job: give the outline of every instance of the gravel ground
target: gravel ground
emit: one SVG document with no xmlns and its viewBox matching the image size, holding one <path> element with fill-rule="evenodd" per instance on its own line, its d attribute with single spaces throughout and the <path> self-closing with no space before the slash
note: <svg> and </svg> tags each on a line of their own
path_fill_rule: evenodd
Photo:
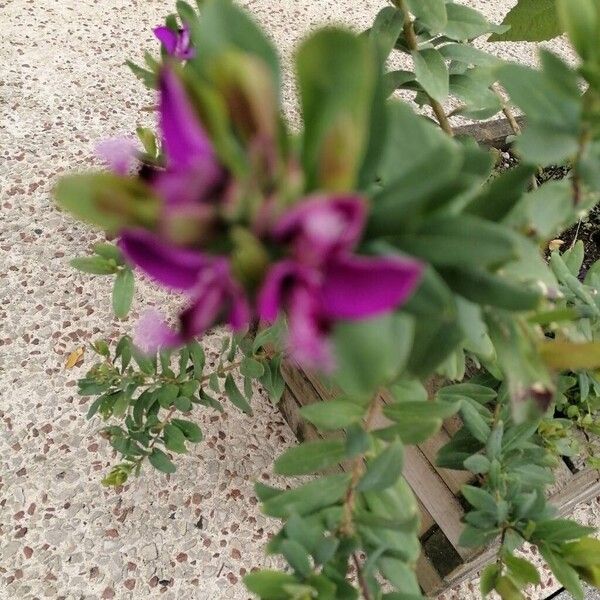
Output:
<svg viewBox="0 0 600 600">
<path fill-rule="evenodd" d="M 157 48 L 150 31 L 174 5 L 167 0 L 0 0 L 0 163 L 0 290 L 0 425 L 0 598 L 34 599 L 189 598 L 202 600 L 248 598 L 239 579 L 251 569 L 266 564 L 262 547 L 277 525 L 262 517 L 252 491 L 253 479 L 275 480 L 268 472 L 272 459 L 295 440 L 276 409 L 256 390 L 253 421 L 234 411 L 221 416 L 206 412 L 199 418 L 207 440 L 190 455 L 179 459 L 177 473 L 167 478 L 149 470 L 118 492 L 101 487 L 98 480 L 114 458 L 96 433 L 100 423 L 85 421 L 86 403 L 76 395 L 76 381 L 93 360 L 88 356 L 81 367 L 64 370 L 66 355 L 89 340 L 128 332 L 140 311 L 154 304 L 175 310 L 178 301 L 141 281 L 130 321 L 117 323 L 109 311 L 109 291 L 101 278 L 93 279 L 69 269 L 68 259 L 84 253 L 100 236 L 56 211 L 49 192 L 60 174 L 94 165 L 93 148 L 99 139 L 132 131 L 135 124 L 151 124 L 149 114 L 139 110 L 153 101 L 123 65 L 125 58 L 141 59 L 143 48 Z M 366 27 L 383 0 L 246 0 L 246 4 L 274 36 L 287 61 L 297 40 L 313 25 L 328 20 Z M 471 0 L 470 4 L 485 10 L 490 18 L 498 21 L 514 1 Z M 535 49 L 530 44 L 500 46 L 501 55 L 530 63 Z M 479 597 L 472 582 L 441 596 L 446 600 Z M 284 94 L 291 119 L 297 119 L 289 73 Z M 585 522 L 598 521 L 597 503 L 578 511 Z M 204 341 L 209 352 L 219 345 L 219 335 L 216 331 Z M 549 577 L 536 599 L 557 587 Z M 565 55 L 564 42 L 553 46 Z"/>
</svg>

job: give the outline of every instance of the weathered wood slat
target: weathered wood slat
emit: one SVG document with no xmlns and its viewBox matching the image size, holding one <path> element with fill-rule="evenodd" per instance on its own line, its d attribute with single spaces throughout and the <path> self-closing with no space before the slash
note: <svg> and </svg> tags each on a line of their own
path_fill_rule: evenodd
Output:
<svg viewBox="0 0 600 600">
<path fill-rule="evenodd" d="M 464 558 L 470 556 L 470 551 L 459 546 L 458 542 L 463 526 L 461 522 L 463 511 L 459 501 L 446 485 L 439 475 L 433 468 L 422 452 L 414 446 L 406 446 L 405 451 L 405 461 L 403 474 L 416 495 L 441 529 L 457 552 Z"/>
<path fill-rule="evenodd" d="M 572 478 L 569 485 L 549 498 L 550 502 L 556 506 L 559 516 L 569 516 L 577 504 L 587 501 L 594 497 L 600 495 L 600 471 L 590 470 L 576 474 Z M 477 572 L 494 559 L 497 551 L 497 543 L 492 545 L 476 555 L 470 560 L 456 569 L 449 575 L 444 578 L 444 587 L 453 586 L 476 576 Z"/>
<path fill-rule="evenodd" d="M 417 577 L 425 593 L 430 595 L 475 576 L 480 569 L 494 559 L 498 542 L 475 554 L 468 549 L 462 548 L 457 544 L 463 527 L 461 520 L 464 511 L 458 497 L 461 486 L 469 480 L 469 473 L 437 468 L 435 462 L 437 452 L 462 425 L 458 416 L 445 421 L 442 431 L 426 442 L 418 446 L 406 446 L 405 452 L 404 476 L 415 494 L 421 513 L 421 532 L 424 551 L 416 566 Z M 300 440 L 320 439 L 331 434 L 321 432 L 300 417 L 299 411 L 301 407 L 314 402 L 333 399 L 338 396 L 338 392 L 314 374 L 307 374 L 291 365 L 284 365 L 283 374 L 287 387 L 280 405 L 282 413 Z M 574 473 L 562 462 L 556 470 L 556 484 L 550 488 L 550 500 L 556 505 L 561 515 L 568 515 L 577 504 L 600 494 L 600 472 L 593 470 L 578 470 L 584 467 L 578 463 Z M 379 410 L 372 423 L 374 428 L 385 427 L 391 423 Z M 437 381 L 427 386 L 430 398 L 434 396 L 441 382 Z M 383 404 L 392 401 L 385 394 L 378 400 Z M 337 469 L 347 469 L 349 465 L 340 465 Z M 341 432 L 334 432 L 332 436 L 340 436 Z"/>
</svg>

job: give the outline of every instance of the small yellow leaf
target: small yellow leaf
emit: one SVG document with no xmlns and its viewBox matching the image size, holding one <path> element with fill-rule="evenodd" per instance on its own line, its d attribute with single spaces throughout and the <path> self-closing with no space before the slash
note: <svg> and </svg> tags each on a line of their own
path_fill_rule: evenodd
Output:
<svg viewBox="0 0 600 600">
<path fill-rule="evenodd" d="M 66 369 L 72 369 L 79 361 L 83 357 L 84 353 L 84 347 L 80 347 L 75 350 L 69 354 L 65 366 Z"/>
<path fill-rule="evenodd" d="M 550 369 L 558 371 L 568 370 L 591 369 L 596 369 L 600 368 L 600 343 L 596 342 L 578 343 L 554 340 L 545 342 L 539 345 L 539 352 L 544 362 Z"/>
<path fill-rule="evenodd" d="M 548 247 L 550 251 L 555 251 L 559 249 L 565 242 L 562 240 L 558 239 L 554 239 L 549 242 Z"/>
</svg>

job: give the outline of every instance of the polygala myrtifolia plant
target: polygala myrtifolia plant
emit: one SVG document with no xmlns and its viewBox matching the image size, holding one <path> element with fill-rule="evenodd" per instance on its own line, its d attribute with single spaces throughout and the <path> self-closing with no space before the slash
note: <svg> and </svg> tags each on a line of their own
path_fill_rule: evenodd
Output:
<svg viewBox="0 0 600 600">
<path fill-rule="evenodd" d="M 573 67 L 544 50 L 537 69 L 504 63 L 469 44 L 480 35 L 506 33 L 466 6 L 442 0 L 396 0 L 379 13 L 372 28 L 360 36 L 334 27 L 313 32 L 299 47 L 295 61 L 304 128 L 292 134 L 281 112 L 279 60 L 273 46 L 252 20 L 229 0 L 205 0 L 196 10 L 183 1 L 155 33 L 163 45 L 160 60 L 146 54 L 146 67 L 129 65 L 148 87 L 157 89 L 158 134 L 138 127 L 141 149 L 131 140 L 110 140 L 98 149 L 112 170 L 64 177 L 55 191 L 60 206 L 119 239 L 116 246 L 96 245 L 94 255 L 74 264 L 91 273 L 117 274 L 112 303 L 118 317 L 126 315 L 133 293 L 132 267 L 140 270 L 165 287 L 182 292 L 187 299 L 174 327 L 156 312 L 143 315 L 132 340 L 125 336 L 113 350 L 103 341 L 93 345 L 100 359 L 80 383 L 80 393 L 98 396 L 89 409 L 110 422 L 104 432 L 123 459 L 105 478 L 105 484 L 120 485 L 147 460 L 162 472 L 175 469 L 168 452 L 183 452 L 203 435 L 188 415 L 197 404 L 220 410 L 217 394 L 223 393 L 246 413 L 253 380 L 258 379 L 277 402 L 284 388 L 279 370 L 282 354 L 327 377 L 340 393 L 337 399 L 303 408 L 303 416 L 321 430 L 338 432 L 334 437 L 293 447 L 275 461 L 275 472 L 292 477 L 313 474 L 314 479 L 283 490 L 256 483 L 264 513 L 283 521 L 267 550 L 284 557 L 290 567 L 284 572 L 266 570 L 247 575 L 245 585 L 264 600 L 351 599 L 413 600 L 422 597 L 414 572 L 419 552 L 419 509 L 402 473 L 403 447 L 432 437 L 447 417 L 459 413 L 464 425 L 438 454 L 439 465 L 472 472 L 477 483 L 463 488 L 468 505 L 461 545 L 478 548 L 497 540 L 497 560 L 483 571 L 481 593 L 496 591 L 504 600 L 523 599 L 526 586 L 540 581 L 535 565 L 513 554 L 525 541 L 536 546 L 558 579 L 578 598 L 584 597 L 580 579 L 600 585 L 600 544 L 586 527 L 558 518 L 544 498 L 557 455 L 575 452 L 560 427 L 593 431 L 600 349 L 597 339 L 598 268 L 579 280 L 581 245 L 547 256 L 548 243 L 580 220 L 600 197 L 600 8 L 595 0 L 557 0 L 557 14 L 581 61 Z M 473 140 L 453 136 L 452 113 L 484 119 L 502 110 L 513 124 L 518 167 L 505 172 L 494 171 L 494 155 Z M 216 323 L 228 323 L 234 331 L 213 368 L 209 367 L 197 339 Z M 396 89 L 413 90 L 419 103 L 430 106 L 439 126 L 389 94 Z M 564 180 L 537 184 L 533 177 L 541 167 L 564 164 L 570 173 Z M 414 70 L 386 73 L 386 60 L 392 51 L 410 52 Z M 436 372 L 450 381 L 431 398 L 422 384 Z M 393 401 L 379 414 L 378 394 L 385 389 Z M 511 107 L 520 108 L 528 125 L 521 133 Z M 450 94 L 463 103 L 450 114 L 444 107 Z M 238 368 L 246 381 L 241 392 L 233 375 Z M 343 473 L 330 473 L 339 462 L 349 466 Z"/>
</svg>

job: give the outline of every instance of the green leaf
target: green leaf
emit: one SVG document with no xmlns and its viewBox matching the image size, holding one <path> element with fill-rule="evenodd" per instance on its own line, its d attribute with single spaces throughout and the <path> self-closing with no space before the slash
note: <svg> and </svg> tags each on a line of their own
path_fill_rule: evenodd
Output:
<svg viewBox="0 0 600 600">
<path fill-rule="evenodd" d="M 497 503 L 493 496 L 487 491 L 481 488 L 469 485 L 464 485 L 461 489 L 462 494 L 469 503 L 470 504 L 477 509 L 490 514 L 495 515 L 497 510 Z"/>
<path fill-rule="evenodd" d="M 431 34 L 436 34 L 441 32 L 446 26 L 448 22 L 446 7 L 444 0 L 405 0 L 410 11 L 418 20 L 420 24 L 424 25 Z"/>
<path fill-rule="evenodd" d="M 478 266 L 497 266 L 519 256 L 513 234 L 504 227 L 475 217 L 462 215 L 458 216 L 441 216 L 429 218 L 415 233 L 397 235 L 389 241 L 406 253 L 425 259 L 436 266 L 465 268 L 469 265 Z M 478 252 L 473 252 L 473 248 L 477 248 Z"/>
<path fill-rule="evenodd" d="M 156 365 L 155 360 L 156 356 L 152 357 L 141 351 L 140 349 L 133 345 L 132 348 L 132 355 L 135 361 L 139 367 L 144 373 L 148 375 L 152 375 L 156 373 Z"/>
<path fill-rule="evenodd" d="M 240 368 L 240 372 L 244 375 L 248 377 L 255 378 L 260 378 L 264 373 L 265 369 L 262 363 L 254 359 L 249 357 L 245 357 L 242 361 Z"/>
<path fill-rule="evenodd" d="M 584 600 L 584 592 L 576 570 L 572 567 L 561 557 L 552 551 L 548 543 L 542 542 L 538 547 L 542 556 L 546 561 L 551 570 L 558 580 L 574 598 L 574 600 Z"/>
<path fill-rule="evenodd" d="M 418 598 L 424 598 L 420 594 L 420 589 L 414 569 L 412 565 L 410 565 L 398 558 L 389 556 L 383 556 L 377 562 L 379 568 L 384 577 L 397 589 L 401 589 L 403 593 L 398 600 L 408 600 Z"/>
<path fill-rule="evenodd" d="M 599 56 L 597 41 L 600 28 L 600 11 L 596 0 L 556 0 L 556 4 L 561 30 L 566 32 L 573 46 L 581 58 L 585 61 L 597 60 Z"/>
<path fill-rule="evenodd" d="M 500 576 L 496 582 L 495 590 L 498 594 L 502 600 L 524 600 L 524 598 L 517 586 L 508 576 Z"/>
<path fill-rule="evenodd" d="M 562 545 L 562 554 L 566 561 L 571 565 L 584 567 L 600 565 L 600 540 L 589 537 L 585 537 L 577 541 L 568 543 Z"/>
<path fill-rule="evenodd" d="M 389 427 L 375 431 L 373 435 L 385 440 L 392 441 L 399 436 L 403 443 L 409 445 L 418 444 L 422 443 L 439 431 L 442 425 L 442 419 L 406 418 L 401 422 Z"/>
<path fill-rule="evenodd" d="M 369 41 L 342 30 L 329 28 L 318 31 L 310 36 L 300 47 L 296 61 L 304 128 L 302 160 L 308 190 L 317 188 L 334 191 L 352 190 L 356 183 L 368 134 L 375 83 L 376 66 L 374 53 Z"/>
<path fill-rule="evenodd" d="M 466 427 L 473 436 L 474 437 L 481 442 L 485 443 L 491 434 L 491 430 L 489 425 L 476 409 L 470 402 L 466 401 L 462 403 L 460 412 Z"/>
<path fill-rule="evenodd" d="M 552 519 L 537 522 L 532 538 L 535 542 L 558 543 L 568 542 L 593 533 L 596 529 L 583 526 L 574 521 L 565 519 Z"/>
<path fill-rule="evenodd" d="M 437 195 L 451 198 L 455 193 L 452 187 L 458 177 L 463 158 L 460 145 L 456 144 L 437 127 L 416 113 L 408 105 L 398 102 L 392 101 L 387 104 L 387 114 L 386 141 L 377 172 L 383 189 L 375 195 L 372 205 L 368 228 L 373 234 L 393 235 L 406 229 L 407 223 L 426 210 Z"/>
<path fill-rule="evenodd" d="M 193 46 L 197 49 L 197 56 L 191 63 L 193 67 L 202 69 L 205 65 L 214 64 L 215 58 L 233 49 L 239 50 L 244 54 L 252 55 L 263 61 L 269 68 L 275 89 L 280 90 L 280 75 L 279 60 L 276 50 L 260 28 L 247 12 L 230 0 L 221 0 L 217 2 L 207 2 L 202 11 L 202 16 L 198 24 L 190 23 Z"/>
<path fill-rule="evenodd" d="M 301 516 L 308 515 L 320 509 L 337 504 L 345 496 L 350 478 L 348 474 L 337 474 L 319 478 L 299 487 L 287 490 L 265 501 L 263 505 L 263 511 L 266 515 L 279 518 L 285 518 L 295 513 Z"/>
<path fill-rule="evenodd" d="M 231 374 L 228 374 L 225 380 L 224 388 L 227 396 L 232 403 L 243 412 L 249 415 L 253 414 L 252 408 L 239 390 Z"/>
<path fill-rule="evenodd" d="M 486 33 L 501 33 L 507 30 L 507 26 L 497 26 L 487 21 L 482 14 L 475 10 L 464 5 L 452 3 L 446 4 L 448 20 L 447 24 L 443 31 L 444 35 L 454 40 L 461 41 L 471 40 Z"/>
<path fill-rule="evenodd" d="M 185 444 L 185 437 L 181 429 L 170 423 L 165 425 L 163 432 L 163 437 L 165 445 L 171 451 L 178 453 L 186 453 L 187 451 Z"/>
<path fill-rule="evenodd" d="M 494 82 L 494 78 L 487 69 L 483 69 L 473 68 L 462 74 L 454 74 L 450 76 L 450 93 L 455 96 L 464 103 L 463 107 L 456 111 L 456 114 L 467 116 L 474 119 L 486 119 L 490 118 L 499 112 L 502 108 L 502 104 L 498 95 L 489 86 Z"/>
<path fill-rule="evenodd" d="M 201 345 L 195 341 L 191 341 L 187 346 L 193 366 L 193 375 L 195 379 L 200 379 L 202 376 L 206 358 L 204 351 Z"/>
<path fill-rule="evenodd" d="M 356 488 L 360 491 L 373 490 L 383 490 L 391 486 L 395 483 L 402 473 L 404 452 L 402 443 L 398 441 L 394 441 L 378 455 L 367 463 L 367 469 Z"/>
<path fill-rule="evenodd" d="M 143 127 L 136 127 L 136 133 L 142 144 L 147 154 L 151 157 L 155 158 L 158 153 L 158 146 L 155 134 L 151 129 Z"/>
<path fill-rule="evenodd" d="M 546 57 L 543 70 L 537 70 L 517 64 L 505 64 L 498 71 L 499 80 L 509 93 L 511 100 L 525 112 L 529 119 L 546 124 L 551 123 L 561 130 L 567 132 L 571 130 L 572 135 L 577 135 L 581 110 L 581 100 L 577 88 L 578 79 L 576 74 L 564 63 L 556 57 L 549 59 L 549 55 L 541 55 Z"/>
<path fill-rule="evenodd" d="M 179 396 L 174 399 L 174 405 L 179 411 L 186 412 L 190 411 L 192 407 L 192 402 L 190 398 L 186 396 Z"/>
<path fill-rule="evenodd" d="M 158 217 L 160 203 L 149 188 L 137 180 L 108 173 L 77 174 L 62 178 L 54 190 L 56 200 L 60 207 L 70 212 L 77 218 L 102 228 L 111 233 L 116 233 L 126 226 L 153 227 Z"/>
<path fill-rule="evenodd" d="M 134 286 L 135 282 L 133 273 L 130 268 L 123 268 L 118 273 L 115 279 L 112 294 L 112 305 L 114 313 L 117 318 L 124 319 L 127 315 L 131 307 L 134 293 Z"/>
<path fill-rule="evenodd" d="M 176 467 L 169 458 L 166 453 L 155 447 L 149 457 L 149 461 L 153 467 L 160 471 L 164 473 L 173 473 L 176 471 Z"/>
<path fill-rule="evenodd" d="M 276 460 L 274 464 L 275 472 L 284 475 L 299 475 L 311 473 L 325 469 L 339 463 L 345 457 L 345 445 L 343 441 L 337 440 L 319 440 L 315 441 L 305 442 L 297 446 L 294 446 L 288 449 L 280 456 Z"/>
<path fill-rule="evenodd" d="M 177 419 L 173 419 L 172 424 L 176 426 L 182 432 L 186 439 L 193 443 L 197 443 L 203 440 L 203 436 L 202 431 L 198 425 L 192 422 L 187 420 Z"/>
<path fill-rule="evenodd" d="M 351 458 L 369 452 L 372 446 L 372 438 L 370 434 L 364 430 L 361 424 L 356 423 L 349 426 L 346 432 L 345 453 L 344 452 L 346 458 Z"/>
<path fill-rule="evenodd" d="M 443 57 L 452 61 L 475 66 L 484 66 L 489 67 L 498 65 L 501 61 L 498 57 L 478 49 L 466 43 L 448 43 L 438 48 L 438 50 Z"/>
<path fill-rule="evenodd" d="M 324 402 L 317 402 L 300 408 L 300 414 L 306 419 L 322 430 L 332 430 L 344 428 L 351 424 L 359 421 L 363 417 L 364 409 L 361 405 L 342 399 L 336 399 L 336 400 Z"/>
<path fill-rule="evenodd" d="M 470 525 L 466 525 L 461 533 L 458 544 L 465 548 L 473 548 L 485 546 L 489 542 L 496 537 L 499 532 L 497 529 L 491 530 L 483 530 Z"/>
<path fill-rule="evenodd" d="M 484 597 L 488 595 L 495 587 L 497 579 L 500 574 L 500 567 L 496 562 L 491 564 L 487 565 L 481 574 L 480 579 L 480 589 L 481 593 Z"/>
<path fill-rule="evenodd" d="M 130 397 L 124 392 L 120 392 L 117 396 L 112 407 L 112 415 L 118 418 L 123 416 L 126 412 L 129 406 L 130 402 Z"/>
<path fill-rule="evenodd" d="M 512 311 L 519 311 L 532 310 L 539 306 L 542 296 L 541 290 L 522 284 L 514 283 L 500 276 L 492 274 L 481 269 L 445 268 L 440 271 L 445 281 L 453 290 L 472 302 L 483 305 L 488 305 Z"/>
<path fill-rule="evenodd" d="M 575 277 L 579 277 L 584 258 L 584 254 L 585 252 L 583 240 L 577 240 L 575 244 L 563 253 L 562 257 L 568 269 Z"/>
<path fill-rule="evenodd" d="M 307 577 L 312 571 L 310 560 L 308 554 L 301 544 L 293 540 L 287 539 L 281 542 L 280 551 L 292 568 L 302 577 Z"/>
<path fill-rule="evenodd" d="M 554 477 L 550 468 L 542 467 L 538 465 L 531 464 L 529 465 L 523 465 L 512 468 L 512 472 L 524 481 L 528 486 L 535 487 L 547 485 L 555 482 Z"/>
<path fill-rule="evenodd" d="M 414 61 L 414 65 L 416 80 L 423 88 L 428 95 L 439 102 L 443 102 L 449 94 L 449 75 L 447 66 L 443 56 L 435 49 L 429 48 L 418 51 L 413 51 L 412 56 Z"/>
<path fill-rule="evenodd" d="M 539 573 L 534 565 L 526 559 L 506 553 L 503 556 L 503 561 L 509 569 L 511 578 L 513 579 L 523 587 L 530 584 L 537 585 L 540 583 L 540 577 Z"/>
<path fill-rule="evenodd" d="M 81 257 L 72 259 L 69 264 L 74 268 L 80 271 L 87 273 L 101 275 L 107 275 L 114 274 L 117 270 L 116 265 L 111 263 L 105 258 L 98 256 L 92 256 L 90 257 Z"/>
<path fill-rule="evenodd" d="M 488 41 L 525 41 L 538 42 L 552 39 L 560 35 L 563 31 L 558 19 L 556 8 L 556 0 L 519 0 L 506 16 L 502 24 L 511 27 L 506 32 L 493 34 Z"/>
<path fill-rule="evenodd" d="M 154 73 L 137 65 L 130 60 L 126 60 L 125 63 L 136 77 L 142 81 L 147 88 L 151 89 L 155 88 L 156 84 L 156 77 Z"/>
<path fill-rule="evenodd" d="M 536 169 L 533 165 L 520 164 L 494 177 L 471 202 L 465 209 L 466 213 L 482 218 L 498 222 L 507 216 L 524 195 L 527 187 L 531 181 Z"/>
<path fill-rule="evenodd" d="M 269 570 L 263 570 L 246 575 L 243 580 L 245 585 L 249 591 L 257 595 L 263 600 L 289 600 L 289 595 L 285 590 L 285 585 L 296 584 L 297 580 L 291 575 L 277 571 Z"/>
<path fill-rule="evenodd" d="M 177 12 L 181 19 L 182 23 L 190 23 L 198 20 L 198 16 L 196 12 L 188 3 L 183 0 L 177 0 L 176 4 L 176 8 Z"/>
<path fill-rule="evenodd" d="M 488 472 L 490 467 L 490 463 L 489 459 L 485 456 L 481 454 L 475 454 L 467 458 L 463 463 L 465 468 L 472 472 L 476 474 L 484 474 Z"/>
<path fill-rule="evenodd" d="M 367 319 L 357 322 L 339 322 L 334 329 L 333 338 L 337 367 L 334 377 L 335 381 L 350 397 L 365 400 L 370 397 L 378 386 L 392 380 L 406 363 L 412 343 L 413 321 L 410 316 L 389 314 L 382 317 Z"/>
<path fill-rule="evenodd" d="M 120 250 L 115 244 L 109 243 L 104 243 L 100 242 L 93 245 L 93 250 L 97 255 L 102 257 L 108 260 L 113 260 L 118 265 L 124 265 L 124 260 Z"/>
<path fill-rule="evenodd" d="M 418 379 L 413 379 L 411 380 L 404 380 L 390 386 L 390 391 L 397 402 L 413 401 L 424 402 L 428 400 L 428 392 L 424 385 Z"/>
<path fill-rule="evenodd" d="M 419 401 L 402 401 L 386 405 L 383 410 L 384 414 L 393 421 L 400 422 L 411 418 L 416 419 L 420 418 L 425 419 L 440 419 L 444 420 L 455 414 L 461 408 L 461 402 L 441 402 L 429 401 L 425 402 Z"/>
<path fill-rule="evenodd" d="M 404 23 L 404 15 L 401 11 L 392 6 L 388 6 L 381 9 L 376 16 L 371 28 L 369 34 L 376 44 L 378 49 L 380 62 L 384 63 L 393 49 L 402 31 Z"/>
<path fill-rule="evenodd" d="M 164 408 L 169 408 L 174 401 L 177 397 L 179 393 L 179 387 L 175 384 L 171 383 L 167 383 L 158 389 L 157 398 L 160 404 Z"/>
</svg>

